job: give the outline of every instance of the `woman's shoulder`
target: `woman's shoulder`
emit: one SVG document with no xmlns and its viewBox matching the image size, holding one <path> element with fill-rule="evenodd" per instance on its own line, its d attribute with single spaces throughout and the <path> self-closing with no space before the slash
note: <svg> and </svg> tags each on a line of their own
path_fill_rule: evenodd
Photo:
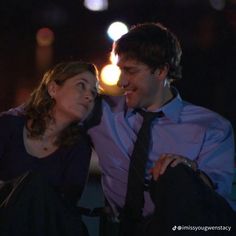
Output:
<svg viewBox="0 0 236 236">
<path fill-rule="evenodd" d="M 25 104 L 23 104 L 17 107 L 10 108 L 9 110 L 1 112 L 0 115 L 1 116 L 5 115 L 20 116 L 24 116 L 25 114 L 25 108 L 24 110 Z"/>
<path fill-rule="evenodd" d="M 23 115 L 14 115 L 6 112 L 2 112 L 1 114 L 0 112 L 0 125 L 1 129 L 8 129 L 8 130 L 16 126 L 24 124 L 25 120 L 25 116 Z"/>
<path fill-rule="evenodd" d="M 0 114 L 0 142 L 8 142 L 11 137 L 16 133 L 18 133 L 22 128 L 24 124 L 24 118 L 19 116 L 15 116 L 7 114 Z"/>
</svg>

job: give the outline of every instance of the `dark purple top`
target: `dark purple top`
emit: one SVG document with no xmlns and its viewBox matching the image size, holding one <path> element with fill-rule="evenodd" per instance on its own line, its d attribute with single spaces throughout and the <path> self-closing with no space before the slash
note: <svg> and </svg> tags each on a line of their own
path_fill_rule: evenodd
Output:
<svg viewBox="0 0 236 236">
<path fill-rule="evenodd" d="M 26 121 L 25 116 L 4 115 L 0 117 L 0 180 L 6 181 L 13 179 L 23 174 L 28 171 L 36 171 L 41 173 L 57 191 L 61 193 L 66 199 L 76 203 L 81 195 L 87 179 L 89 166 L 91 155 L 91 149 L 89 140 L 85 134 L 74 146 L 58 148 L 56 151 L 44 158 L 38 158 L 27 153 L 24 145 L 23 136 L 23 128 Z"/>
</svg>

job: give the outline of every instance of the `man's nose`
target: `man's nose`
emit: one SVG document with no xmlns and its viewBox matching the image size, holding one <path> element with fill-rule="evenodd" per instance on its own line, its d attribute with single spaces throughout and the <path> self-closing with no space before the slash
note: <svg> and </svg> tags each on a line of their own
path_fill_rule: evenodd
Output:
<svg viewBox="0 0 236 236">
<path fill-rule="evenodd" d="M 126 75 L 125 77 L 121 72 L 121 74 L 117 83 L 117 86 L 121 88 L 123 88 L 127 87 L 128 83 L 128 79 L 127 81 Z"/>
</svg>

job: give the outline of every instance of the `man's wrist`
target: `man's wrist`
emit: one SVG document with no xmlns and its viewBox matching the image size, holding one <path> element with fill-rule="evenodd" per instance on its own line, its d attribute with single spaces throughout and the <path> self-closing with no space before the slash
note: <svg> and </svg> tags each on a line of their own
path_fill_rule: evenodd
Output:
<svg viewBox="0 0 236 236">
<path fill-rule="evenodd" d="M 197 169 L 197 171 L 196 171 L 198 175 L 203 181 L 204 183 L 212 189 L 214 189 L 212 190 L 216 189 L 216 186 L 210 178 L 205 172 L 200 170 L 201 169 Z"/>
<path fill-rule="evenodd" d="M 186 158 L 184 161 L 184 164 L 187 165 L 187 166 L 195 171 L 199 170 L 198 169 L 198 163 L 196 161 L 192 160 Z"/>
</svg>

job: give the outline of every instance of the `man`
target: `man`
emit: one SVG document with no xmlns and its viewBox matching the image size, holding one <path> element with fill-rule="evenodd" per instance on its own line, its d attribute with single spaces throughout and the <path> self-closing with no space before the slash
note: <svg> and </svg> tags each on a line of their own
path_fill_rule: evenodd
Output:
<svg viewBox="0 0 236 236">
<path fill-rule="evenodd" d="M 234 206 L 229 197 L 234 173 L 234 145 L 232 128 L 229 122 L 219 115 L 205 108 L 193 105 L 182 100 L 177 90 L 170 86 L 171 82 L 181 78 L 180 60 L 181 56 L 181 48 L 177 39 L 171 32 L 159 23 L 145 23 L 134 27 L 114 44 L 114 52 L 118 57 L 118 62 L 121 72 L 118 84 L 124 91 L 124 96 L 114 98 L 104 97 L 102 104 L 102 116 L 100 124 L 90 129 L 89 134 L 93 141 L 95 150 L 98 155 L 102 174 L 102 184 L 105 196 L 114 213 L 121 221 L 121 235 L 167 235 L 175 230 L 178 225 L 200 224 L 204 225 L 219 224 L 234 224 L 234 213 L 227 202 Z M 154 118 L 151 124 L 151 134 L 147 160 L 145 166 L 144 182 L 147 182 L 147 187 L 143 188 L 144 202 L 140 210 L 142 217 L 132 218 L 127 210 L 127 199 L 131 178 L 131 161 L 138 132 L 141 128 L 143 120 L 140 110 L 148 112 L 159 112 L 159 117 Z M 152 172 L 155 180 L 149 179 Z M 221 219 L 219 214 L 223 215 Z"/>
</svg>

